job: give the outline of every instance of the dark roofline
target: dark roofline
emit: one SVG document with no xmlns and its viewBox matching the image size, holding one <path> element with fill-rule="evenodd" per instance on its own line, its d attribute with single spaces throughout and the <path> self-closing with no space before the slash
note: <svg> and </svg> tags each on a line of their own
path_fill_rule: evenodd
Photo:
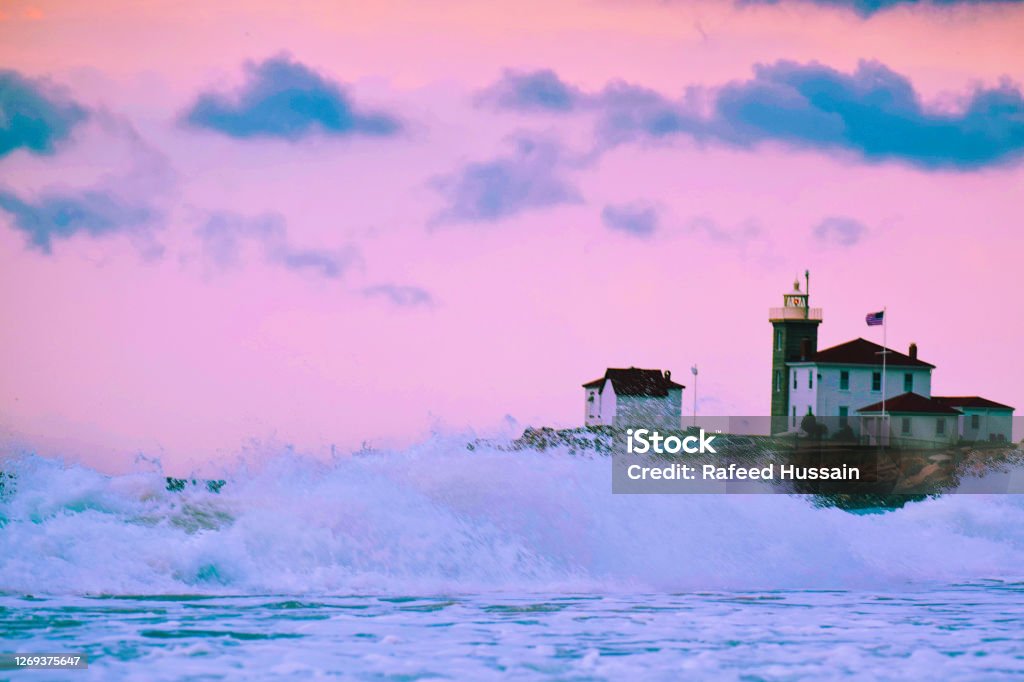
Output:
<svg viewBox="0 0 1024 682">
<path fill-rule="evenodd" d="M 978 396 L 933 396 L 932 399 L 951 407 L 964 407 L 985 408 L 1014 411 L 1014 407 L 1003 404 Z"/>
<path fill-rule="evenodd" d="M 607 368 L 604 377 L 582 384 L 584 388 L 595 388 L 600 387 L 602 393 L 604 384 L 608 381 L 612 382 L 613 391 L 618 395 L 628 396 L 649 395 L 656 397 L 664 397 L 669 389 L 685 389 L 685 385 L 673 381 L 661 370 L 646 369 L 634 367 L 627 368 Z M 616 390 L 616 383 L 620 384 Z"/>
<path fill-rule="evenodd" d="M 957 415 L 963 414 L 958 410 L 932 399 L 913 392 L 907 392 L 885 400 L 885 412 L 892 414 L 934 414 Z M 881 413 L 883 404 L 880 400 L 879 402 L 857 409 L 858 413 Z"/>
<path fill-rule="evenodd" d="M 813 364 L 826 365 L 840 365 L 881 366 L 882 362 L 880 351 L 887 350 L 886 366 L 899 367 L 926 367 L 934 369 L 935 365 L 916 358 L 913 358 L 890 347 L 886 347 L 863 338 L 858 338 L 818 351 L 805 361 L 799 361 Z M 866 345 L 878 350 L 872 352 L 871 361 L 864 361 L 863 354 L 867 349 Z M 791 362 L 787 364 L 797 364 L 797 362 Z"/>
</svg>

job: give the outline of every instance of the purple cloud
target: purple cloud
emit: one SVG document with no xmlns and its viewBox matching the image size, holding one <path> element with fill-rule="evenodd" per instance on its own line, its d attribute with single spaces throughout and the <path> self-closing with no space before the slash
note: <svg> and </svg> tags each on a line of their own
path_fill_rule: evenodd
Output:
<svg viewBox="0 0 1024 682">
<path fill-rule="evenodd" d="M 203 92 L 184 115 L 184 121 L 192 127 L 203 128 L 241 139 L 266 137 L 296 140 L 314 133 L 341 136 L 367 135 L 372 136 L 387 136 L 396 134 L 401 127 L 397 119 L 383 112 L 361 112 L 341 86 L 286 55 L 280 55 L 258 63 L 250 62 L 245 65 L 247 80 L 238 91 L 231 93 Z"/>
<path fill-rule="evenodd" d="M 106 190 L 90 189 L 77 191 L 54 190 L 46 191 L 33 200 L 27 200 L 8 190 L 0 190 L 0 209 L 11 215 L 13 228 L 26 235 L 29 246 L 47 254 L 52 253 L 53 240 L 68 239 L 78 234 L 101 236 L 142 227 L 156 216 L 155 211 L 144 205 L 129 202 Z"/>
<path fill-rule="evenodd" d="M 69 136 L 72 129 L 88 116 L 85 109 L 56 90 L 37 80 L 31 80 L 12 70 L 0 70 L 0 158 L 21 147 L 38 154 L 52 154 L 56 144 Z"/>
<path fill-rule="evenodd" d="M 658 213 L 652 206 L 640 203 L 631 203 L 622 205 L 609 205 L 604 208 L 601 215 L 603 222 L 608 228 L 619 231 L 638 237 L 646 238 L 654 234 L 658 226 Z"/>
<path fill-rule="evenodd" d="M 681 135 L 747 149 L 772 140 L 796 147 L 853 153 L 868 161 L 899 160 L 924 169 L 951 169 L 968 170 L 1018 161 L 1024 154 L 1024 92 L 1007 80 L 995 88 L 977 88 L 963 99 L 963 106 L 957 112 L 937 111 L 925 107 L 909 79 L 878 62 L 862 61 L 853 73 L 845 73 L 817 63 L 804 64 L 784 61 L 755 67 L 753 79 L 732 82 L 715 89 L 691 89 L 684 98 L 671 99 L 655 91 L 620 82 L 613 83 L 597 93 L 582 93 L 562 83 L 565 92 L 573 92 L 575 107 L 597 111 L 597 136 L 600 149 L 633 141 L 661 142 Z"/>
<path fill-rule="evenodd" d="M 223 212 L 213 215 L 195 231 L 201 242 L 204 254 L 212 264 L 222 268 L 234 267 L 241 264 L 244 246 L 249 243 L 256 244 L 262 251 L 266 263 L 297 272 L 308 272 L 317 276 L 332 279 L 339 278 L 360 259 L 354 248 L 332 250 L 295 247 L 290 241 L 284 219 L 274 213 L 251 218 Z"/>
<path fill-rule="evenodd" d="M 434 218 L 434 224 L 465 222 L 492 222 L 529 210 L 582 201 L 578 190 L 561 176 L 563 154 L 557 144 L 547 139 L 520 135 L 512 140 L 513 150 L 511 154 L 488 161 L 469 163 L 454 173 L 435 179 L 433 186 L 445 197 L 446 205 Z"/>
<path fill-rule="evenodd" d="M 867 228 L 861 223 L 851 218 L 839 216 L 832 216 L 826 218 L 813 229 L 814 238 L 821 244 L 834 246 L 849 247 L 853 246 L 860 242 L 867 234 Z"/>
<path fill-rule="evenodd" d="M 362 294 L 369 298 L 382 298 L 399 307 L 432 307 L 434 303 L 433 296 L 426 290 L 421 287 L 390 284 L 379 284 L 362 289 Z"/>
</svg>

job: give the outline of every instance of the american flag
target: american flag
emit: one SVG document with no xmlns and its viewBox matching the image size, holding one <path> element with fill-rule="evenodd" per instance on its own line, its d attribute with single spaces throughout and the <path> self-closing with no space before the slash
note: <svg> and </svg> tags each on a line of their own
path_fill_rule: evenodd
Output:
<svg viewBox="0 0 1024 682">
<path fill-rule="evenodd" d="M 867 314 L 865 319 L 868 326 L 878 326 L 883 324 L 884 311 L 880 311 Z"/>
</svg>

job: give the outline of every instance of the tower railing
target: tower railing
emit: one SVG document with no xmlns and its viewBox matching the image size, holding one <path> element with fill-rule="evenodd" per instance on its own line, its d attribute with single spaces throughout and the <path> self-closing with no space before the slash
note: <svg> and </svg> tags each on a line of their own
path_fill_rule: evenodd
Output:
<svg viewBox="0 0 1024 682">
<path fill-rule="evenodd" d="M 769 312 L 769 320 L 802 320 L 804 319 L 822 321 L 822 308 L 816 308 L 778 307 L 780 308 L 771 308 Z"/>
</svg>

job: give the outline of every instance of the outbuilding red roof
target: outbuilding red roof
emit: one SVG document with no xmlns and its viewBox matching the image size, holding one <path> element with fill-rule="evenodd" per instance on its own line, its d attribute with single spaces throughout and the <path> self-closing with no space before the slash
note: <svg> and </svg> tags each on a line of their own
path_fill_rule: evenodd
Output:
<svg viewBox="0 0 1024 682">
<path fill-rule="evenodd" d="M 885 412 L 896 414 L 936 414 L 959 415 L 960 411 L 933 399 L 914 393 L 910 392 L 896 396 L 885 401 Z M 882 412 L 882 402 L 878 402 L 856 410 L 861 413 L 870 412 Z"/>
<path fill-rule="evenodd" d="M 986 408 L 995 409 L 1014 410 L 1013 407 L 995 402 L 978 396 L 933 396 L 932 399 L 948 406 L 958 408 L 966 407 L 971 408 Z"/>
</svg>

